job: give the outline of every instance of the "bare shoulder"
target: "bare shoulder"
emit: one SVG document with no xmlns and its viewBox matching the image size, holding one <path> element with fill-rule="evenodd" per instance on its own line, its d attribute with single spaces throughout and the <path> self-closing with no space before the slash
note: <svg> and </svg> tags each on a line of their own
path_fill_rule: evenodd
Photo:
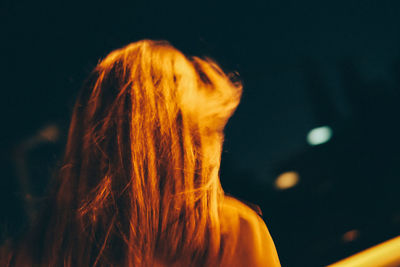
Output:
<svg viewBox="0 0 400 267">
<path fill-rule="evenodd" d="M 279 260 L 274 243 L 266 225 L 260 216 L 251 208 L 237 199 L 230 197 L 225 197 L 221 210 L 221 231 L 224 239 L 226 252 L 225 258 L 226 257 L 224 266 L 228 266 L 228 261 L 231 266 L 280 266 Z"/>
</svg>

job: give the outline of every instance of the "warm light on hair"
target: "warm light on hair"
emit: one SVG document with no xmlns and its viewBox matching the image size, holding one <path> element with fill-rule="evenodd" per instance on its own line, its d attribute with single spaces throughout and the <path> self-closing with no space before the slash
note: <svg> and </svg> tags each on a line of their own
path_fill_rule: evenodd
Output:
<svg viewBox="0 0 400 267">
<path fill-rule="evenodd" d="M 40 226 L 18 252 L 15 261 L 19 265 L 38 263 L 47 266 L 143 266 L 172 265 L 179 262 L 187 266 L 206 265 L 209 260 L 217 259 L 220 246 L 219 204 L 223 193 L 218 176 L 224 127 L 237 106 L 241 95 L 241 84 L 234 82 L 211 59 L 188 58 L 166 42 L 143 40 L 114 51 L 98 64 L 87 81 L 77 101 L 72 117 L 64 161 L 57 180 L 54 201 L 43 216 Z"/>
</svg>

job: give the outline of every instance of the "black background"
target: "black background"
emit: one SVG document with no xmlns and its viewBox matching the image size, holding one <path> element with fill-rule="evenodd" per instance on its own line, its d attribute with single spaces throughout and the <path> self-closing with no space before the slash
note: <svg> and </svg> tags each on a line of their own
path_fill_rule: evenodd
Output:
<svg viewBox="0 0 400 267">
<path fill-rule="evenodd" d="M 23 211 L 23 197 L 16 176 L 21 175 L 17 159 L 21 157 L 20 147 L 48 125 L 56 125 L 61 132 L 57 141 L 37 143 L 22 154 L 29 166 L 27 171 L 32 182 L 31 194 L 42 197 L 49 174 L 55 170 L 63 148 L 73 103 L 83 80 L 101 58 L 114 49 L 143 38 L 167 40 L 187 54 L 213 57 L 226 71 L 238 71 L 244 84 L 243 100 L 227 127 L 221 170 L 221 179 L 226 192 L 261 206 L 266 222 L 273 237 L 283 266 L 321 266 L 341 259 L 399 234 L 400 224 L 399 191 L 400 133 L 400 1 L 281 1 L 220 1 L 210 2 L 130 1 L 120 2 L 2 1 L 0 13 L 1 30 L 1 140 L 1 211 L 2 239 L 16 234 L 27 219 Z M 328 124 L 333 130 L 333 138 L 326 144 L 311 147 L 306 143 L 306 135 L 312 128 Z M 273 185 L 277 176 L 284 171 L 297 171 L 300 176 L 300 184 L 287 190 L 276 191 Z M 345 241 L 342 236 L 353 229 L 358 233 L 353 241 Z"/>
</svg>

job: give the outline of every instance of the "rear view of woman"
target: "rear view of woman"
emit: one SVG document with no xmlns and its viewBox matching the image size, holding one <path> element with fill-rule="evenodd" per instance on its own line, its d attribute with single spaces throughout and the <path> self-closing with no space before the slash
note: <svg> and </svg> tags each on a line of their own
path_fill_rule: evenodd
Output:
<svg viewBox="0 0 400 267">
<path fill-rule="evenodd" d="M 196 57 L 188 58 L 166 42 L 143 40 L 114 51 L 98 64 L 86 82 L 74 108 L 63 164 L 54 183 L 54 190 L 47 207 L 34 228 L 22 239 L 9 244 L 2 249 L 1 262 L 11 266 L 280 266 L 275 247 L 264 223 L 258 215 L 242 203 L 224 195 L 219 178 L 219 170 L 224 126 L 240 101 L 241 85 L 232 81 L 213 61 Z"/>
</svg>

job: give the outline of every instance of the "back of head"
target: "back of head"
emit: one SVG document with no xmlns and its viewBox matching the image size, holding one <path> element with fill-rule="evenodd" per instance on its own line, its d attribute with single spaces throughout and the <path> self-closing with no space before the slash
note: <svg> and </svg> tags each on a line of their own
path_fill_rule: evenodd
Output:
<svg viewBox="0 0 400 267">
<path fill-rule="evenodd" d="M 63 165 L 57 178 L 53 200 L 41 222 L 42 230 L 36 229 L 24 246 L 16 254 L 15 262 L 22 265 L 26 261 L 52 266 L 152 266 L 155 262 L 168 265 L 181 263 L 190 264 L 203 264 L 217 257 L 219 246 L 219 199 L 223 193 L 218 175 L 224 126 L 240 101 L 241 85 L 234 82 L 211 60 L 187 57 L 166 42 L 143 40 L 114 51 L 98 64 L 85 84 L 74 109 Z"/>
</svg>

